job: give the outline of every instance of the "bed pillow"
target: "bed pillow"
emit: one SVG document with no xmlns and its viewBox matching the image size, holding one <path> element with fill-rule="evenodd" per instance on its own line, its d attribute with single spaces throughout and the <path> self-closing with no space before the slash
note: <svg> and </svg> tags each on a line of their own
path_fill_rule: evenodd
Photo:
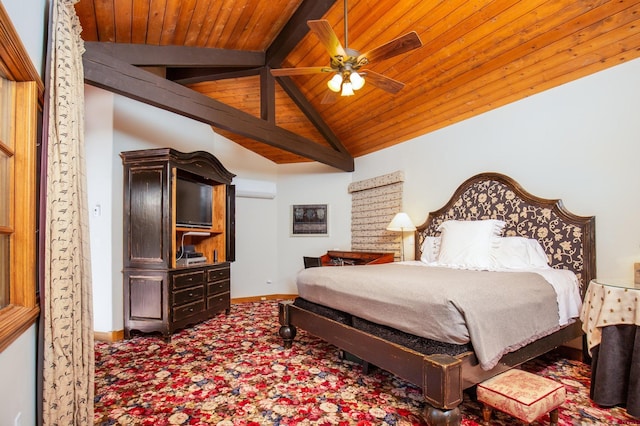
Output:
<svg viewBox="0 0 640 426">
<path fill-rule="evenodd" d="M 421 249 L 421 256 L 420 261 L 427 263 L 433 263 L 437 262 L 440 248 L 441 237 L 427 236 L 423 242 Z"/>
<path fill-rule="evenodd" d="M 502 238 L 497 238 L 497 243 L 493 249 L 493 256 L 497 266 L 500 268 L 512 269 L 537 268 L 550 268 L 547 256 L 543 248 L 537 240 L 523 237 L 506 237 Z"/>
<path fill-rule="evenodd" d="M 441 233 L 440 250 L 438 256 L 438 264 L 444 266 L 469 269 L 496 269 L 492 254 L 492 247 L 497 244 L 496 239 L 500 234 L 505 225 L 505 221 L 490 219 L 489 220 L 463 221 L 452 220 L 443 222 L 438 229 Z"/>
</svg>

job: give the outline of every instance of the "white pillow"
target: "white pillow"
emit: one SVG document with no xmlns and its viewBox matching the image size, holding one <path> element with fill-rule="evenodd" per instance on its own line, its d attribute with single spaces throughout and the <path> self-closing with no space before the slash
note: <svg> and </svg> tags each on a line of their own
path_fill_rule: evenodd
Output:
<svg viewBox="0 0 640 426">
<path fill-rule="evenodd" d="M 441 237 L 427 236 L 423 242 L 421 249 L 421 256 L 420 261 L 427 263 L 432 263 L 437 262 L 440 248 Z"/>
<path fill-rule="evenodd" d="M 438 228 L 441 232 L 440 250 L 438 256 L 438 264 L 444 266 L 469 269 L 496 269 L 492 254 L 492 247 L 497 244 L 496 239 L 505 227 L 505 221 L 490 219 L 488 220 L 464 221 L 451 220 L 443 222 Z"/>
<path fill-rule="evenodd" d="M 507 237 L 503 238 L 497 238 L 497 244 L 492 251 L 497 267 L 509 269 L 538 268 L 550 268 L 547 256 L 543 248 L 536 239 L 530 239 L 523 237 Z"/>
</svg>

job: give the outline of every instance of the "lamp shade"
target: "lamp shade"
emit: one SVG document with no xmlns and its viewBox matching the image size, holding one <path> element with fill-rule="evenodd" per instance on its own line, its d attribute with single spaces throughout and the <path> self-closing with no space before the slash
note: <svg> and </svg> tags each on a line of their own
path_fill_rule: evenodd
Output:
<svg viewBox="0 0 640 426">
<path fill-rule="evenodd" d="M 334 92 L 338 92 L 341 90 L 341 86 L 343 81 L 343 77 L 341 73 L 336 73 L 327 83 L 327 87 Z"/>
<path fill-rule="evenodd" d="M 354 93 L 351 82 L 344 82 L 342 85 L 342 89 L 341 96 L 350 96 L 354 95 Z"/>
<path fill-rule="evenodd" d="M 403 212 L 399 212 L 401 213 L 397 213 L 389 224 L 386 229 L 390 231 L 402 231 L 400 232 L 408 231 L 412 231 L 417 230 L 415 226 L 408 215 Z"/>
<path fill-rule="evenodd" d="M 364 86 L 365 82 L 364 78 L 359 74 L 357 72 L 353 71 L 350 75 L 350 81 L 352 85 L 353 90 L 358 90 L 362 88 Z"/>
</svg>

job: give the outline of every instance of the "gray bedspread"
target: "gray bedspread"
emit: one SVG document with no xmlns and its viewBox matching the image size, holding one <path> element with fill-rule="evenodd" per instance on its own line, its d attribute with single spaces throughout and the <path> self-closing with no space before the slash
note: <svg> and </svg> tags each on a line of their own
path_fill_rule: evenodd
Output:
<svg viewBox="0 0 640 426">
<path fill-rule="evenodd" d="M 310 301 L 340 310 L 376 323 L 388 326 L 419 336 L 443 342 L 458 344 L 471 342 L 482 369 L 492 369 L 502 356 L 560 328 L 556 294 L 551 285 L 540 275 L 532 272 L 507 272 L 477 271 L 408 265 L 393 263 L 378 265 L 310 268 L 300 272 L 297 278 L 299 296 Z"/>
</svg>

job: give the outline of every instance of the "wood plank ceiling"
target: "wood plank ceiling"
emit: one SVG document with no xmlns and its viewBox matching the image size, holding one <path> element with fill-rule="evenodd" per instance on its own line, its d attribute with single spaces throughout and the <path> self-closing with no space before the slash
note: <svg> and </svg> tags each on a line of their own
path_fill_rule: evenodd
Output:
<svg viewBox="0 0 640 426">
<path fill-rule="evenodd" d="M 311 7 L 311 0 L 81 0 L 75 6 L 83 28 L 82 37 L 88 42 L 218 49 L 229 49 L 229 59 L 240 50 L 265 54 L 264 62 L 257 65 L 195 64 L 158 63 L 163 77 L 253 116 L 274 124 L 321 146 L 345 152 L 353 158 L 374 152 L 640 56 L 640 0 L 617 1 L 593 0 L 485 0 L 477 1 L 455 0 L 426 1 L 414 0 L 349 0 L 348 5 L 348 47 L 364 52 L 411 31 L 417 31 L 424 47 L 368 66 L 371 70 L 407 84 L 394 96 L 368 83 L 352 97 L 340 97 L 333 103 L 323 103 L 330 74 L 303 75 L 276 79 L 281 84 L 269 83 L 268 67 L 305 67 L 329 65 L 329 55 L 314 33 L 306 32 L 305 18 L 320 18 L 311 16 L 296 16 Z M 216 127 L 214 131 L 279 164 L 306 161 L 313 157 L 246 136 L 229 126 Z M 343 1 L 326 1 L 321 17 L 328 21 L 344 45 Z M 293 47 L 285 47 L 282 36 L 290 19 L 305 31 Z M 270 84 L 274 95 L 264 104 Z M 266 63 L 280 53 L 281 59 Z"/>
</svg>

